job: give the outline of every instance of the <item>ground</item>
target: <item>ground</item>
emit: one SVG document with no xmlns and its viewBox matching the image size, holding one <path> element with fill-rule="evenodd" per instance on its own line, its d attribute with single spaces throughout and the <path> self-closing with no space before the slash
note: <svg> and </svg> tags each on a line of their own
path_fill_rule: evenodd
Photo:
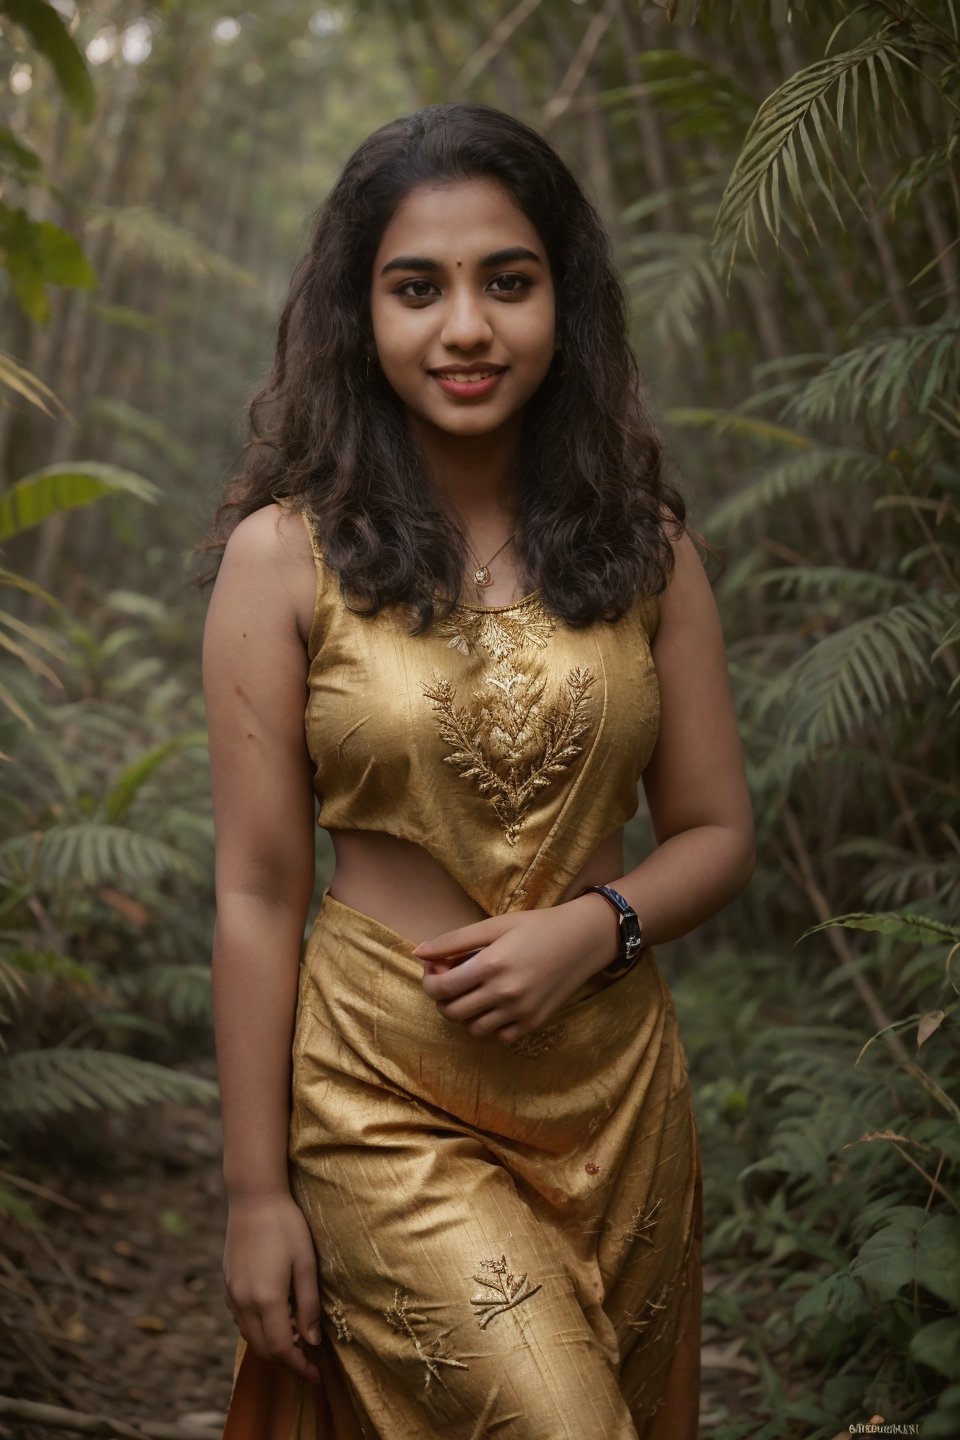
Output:
<svg viewBox="0 0 960 1440">
<path fill-rule="evenodd" d="M 168 1106 L 108 1120 L 97 1155 L 74 1149 L 64 1136 L 12 1165 L 19 1184 L 0 1173 L 0 1183 L 32 1204 L 40 1224 L 6 1221 L 0 1241 L 0 1395 L 110 1417 L 136 1427 L 187 1424 L 197 1440 L 218 1435 L 229 1393 L 236 1333 L 223 1299 L 221 1260 L 224 1218 L 218 1118 L 207 1109 Z M 737 1415 L 754 1370 L 729 1337 L 705 1333 L 701 1434 L 708 1437 L 719 1419 Z M 3 1415 L 0 1397 L 1 1440 L 52 1440 L 70 1430 Z"/>
</svg>

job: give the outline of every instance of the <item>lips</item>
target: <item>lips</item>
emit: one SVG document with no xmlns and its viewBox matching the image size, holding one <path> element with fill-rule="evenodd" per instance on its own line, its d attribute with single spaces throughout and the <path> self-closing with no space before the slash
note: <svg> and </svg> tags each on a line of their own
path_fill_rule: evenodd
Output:
<svg viewBox="0 0 960 1440">
<path fill-rule="evenodd" d="M 485 365 L 450 367 L 429 372 L 446 394 L 461 399 L 478 399 L 488 395 L 495 387 L 507 368 Z"/>
</svg>

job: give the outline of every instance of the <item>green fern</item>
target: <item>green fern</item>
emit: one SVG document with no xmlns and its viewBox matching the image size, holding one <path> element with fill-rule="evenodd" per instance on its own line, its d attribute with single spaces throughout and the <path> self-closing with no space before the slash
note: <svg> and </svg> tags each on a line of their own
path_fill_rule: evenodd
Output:
<svg viewBox="0 0 960 1440">
<path fill-rule="evenodd" d="M 0 1116 L 19 1125 L 51 1116 L 69 1114 L 84 1110 L 120 1110 L 161 1102 L 211 1102 L 217 1100 L 217 1086 L 210 1081 L 117 1053 L 55 1047 L 41 1050 L 25 1050 L 0 1061 Z"/>
<path fill-rule="evenodd" d="M 832 565 L 826 566 L 798 565 L 779 567 L 765 571 L 756 578 L 761 584 L 775 586 L 779 595 L 806 602 L 821 602 L 825 600 L 886 608 L 913 598 L 915 588 L 907 582 L 872 571 Z"/>
<path fill-rule="evenodd" d="M 164 1007 L 174 1022 L 181 1024 L 209 1021 L 211 1014 L 211 972 L 208 964 L 152 964 L 141 972 L 133 972 L 116 977 L 114 983 L 119 993 L 130 999 L 158 1003 Z"/>
<path fill-rule="evenodd" d="M 825 637 L 793 664 L 785 678 L 793 697 L 786 718 L 786 731 L 790 739 L 803 739 L 815 748 L 832 745 L 860 731 L 868 722 L 885 716 L 896 699 L 906 705 L 918 684 L 936 685 L 930 663 L 930 652 L 956 614 L 960 598 L 931 591 L 920 598 L 895 606 L 886 612 L 865 617 Z"/>
<path fill-rule="evenodd" d="M 709 304 L 717 316 L 723 315 L 725 305 L 717 261 L 706 240 L 698 234 L 652 234 L 634 238 L 629 247 L 632 255 L 644 257 L 641 262 L 628 267 L 624 275 L 634 297 L 636 311 L 655 341 L 665 344 L 679 336 L 694 349 L 702 336 L 701 312 Z"/>
<path fill-rule="evenodd" d="M 941 397 L 951 402 L 960 388 L 960 318 L 949 316 L 927 326 L 905 327 L 872 335 L 867 341 L 832 358 L 818 373 L 805 382 L 786 404 L 781 419 L 811 428 L 838 421 L 858 419 L 861 415 L 892 430 L 903 423 L 905 414 L 927 413 L 934 398 Z"/>
<path fill-rule="evenodd" d="M 837 482 L 847 485 L 865 485 L 881 490 L 897 472 L 890 462 L 874 454 L 849 447 L 818 447 L 782 458 L 713 509 L 707 518 L 710 533 L 721 533 L 741 528 L 762 510 L 786 499 L 807 494 L 818 487 Z"/>
<path fill-rule="evenodd" d="M 38 837 L 24 836 L 13 837 L 0 844 L 0 867 L 13 879 L 31 874 L 41 885 L 50 886 L 71 882 L 90 887 L 104 884 L 135 883 L 175 873 L 196 876 L 196 866 L 192 859 L 156 837 L 114 824 L 92 821 L 56 825 Z"/>
</svg>

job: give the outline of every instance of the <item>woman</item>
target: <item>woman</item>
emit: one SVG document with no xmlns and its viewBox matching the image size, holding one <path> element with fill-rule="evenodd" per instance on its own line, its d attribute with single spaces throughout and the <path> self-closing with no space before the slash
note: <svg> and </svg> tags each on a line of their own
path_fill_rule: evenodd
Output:
<svg viewBox="0 0 960 1440">
<path fill-rule="evenodd" d="M 676 1014 L 650 947 L 688 932 L 742 891 L 754 866 L 752 821 L 716 606 L 684 522 L 683 500 L 661 479 L 659 443 L 638 394 L 620 287 L 601 222 L 556 152 L 521 122 L 482 106 L 439 105 L 383 127 L 357 149 L 322 207 L 280 322 L 275 371 L 252 407 L 255 440 L 227 504 L 239 516 L 226 545 L 206 624 L 204 655 L 217 836 L 216 1018 L 229 1209 L 225 1255 L 227 1298 L 243 1337 L 225 1434 L 231 1440 L 519 1438 L 694 1440 L 698 1417 L 700 1163 Z M 314 873 L 314 793 L 335 848 L 336 869 L 300 955 Z M 624 875 L 621 827 L 636 810 L 641 772 L 658 848 Z"/>
</svg>

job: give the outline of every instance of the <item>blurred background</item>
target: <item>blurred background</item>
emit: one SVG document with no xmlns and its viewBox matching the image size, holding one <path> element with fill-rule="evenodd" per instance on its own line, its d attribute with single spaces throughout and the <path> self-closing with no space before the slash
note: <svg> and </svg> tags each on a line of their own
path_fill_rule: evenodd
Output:
<svg viewBox="0 0 960 1440">
<path fill-rule="evenodd" d="M 703 1436 L 826 1439 L 879 1415 L 935 1438 L 960 1435 L 960 1123 L 957 1008 L 960 930 L 960 185 L 960 4 L 955 0 L 517 0 L 283 0 L 233 11 L 214 2 L 0 0 L 0 1437 L 75 1434 L 215 1438 L 229 1390 L 234 1331 L 222 1300 L 220 1183 L 209 987 L 213 902 L 212 828 L 198 659 L 205 603 L 195 554 L 246 436 L 246 401 L 269 370 L 277 317 L 315 208 L 355 144 L 380 123 L 431 102 L 462 98 L 501 106 L 546 133 L 579 175 L 611 228 L 632 300 L 634 341 L 672 470 L 711 556 L 759 828 L 760 864 L 747 894 L 695 934 L 657 953 L 676 996 L 695 1092 L 706 1176 Z M 628 836 L 634 863 L 653 842 L 642 816 Z"/>
</svg>

